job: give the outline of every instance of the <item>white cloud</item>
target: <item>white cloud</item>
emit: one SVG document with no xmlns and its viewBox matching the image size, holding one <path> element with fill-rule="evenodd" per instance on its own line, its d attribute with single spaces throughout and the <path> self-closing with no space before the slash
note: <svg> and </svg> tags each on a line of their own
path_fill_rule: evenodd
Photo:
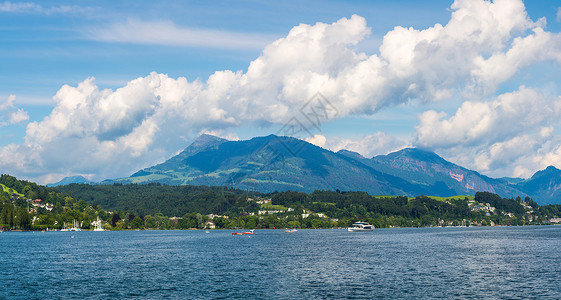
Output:
<svg viewBox="0 0 561 300">
<path fill-rule="evenodd" d="M 24 144 L 2 148 L 0 152 L 0 166 L 15 174 L 65 174 L 70 170 L 77 174 L 98 174 L 96 179 L 123 176 L 162 160 L 184 147 L 193 136 L 204 130 L 218 131 L 254 122 L 280 124 L 300 114 L 300 108 L 318 91 L 328 99 L 341 117 L 374 113 L 384 107 L 404 103 L 412 99 L 424 101 L 443 101 L 462 94 L 475 98 L 487 98 L 523 68 L 537 62 L 548 60 L 560 61 L 559 35 L 544 31 L 544 21 L 533 22 L 527 16 L 523 3 L 519 0 L 476 1 L 472 0 L 459 0 L 453 3 L 450 21 L 445 25 L 438 24 L 424 30 L 396 27 L 384 36 L 379 54 L 369 55 L 355 50 L 356 46 L 371 33 L 364 18 L 356 15 L 333 23 L 301 24 L 293 28 L 286 36 L 267 45 L 260 56 L 249 64 L 247 71 L 217 71 L 204 82 L 199 80 L 190 82 L 182 77 L 175 79 L 155 73 L 131 81 L 118 90 L 100 90 L 91 77 L 75 87 L 63 86 L 54 97 L 56 105 L 49 116 L 28 125 Z M 520 132 L 538 131 L 559 114 L 559 99 L 551 100 L 529 88 L 522 88 L 518 91 L 503 95 L 492 102 L 468 101 L 449 120 L 441 113 L 430 111 L 421 115 L 417 138 L 417 144 L 450 149 L 458 144 L 491 145 L 504 142 L 503 148 L 516 144 Z M 91 32 L 93 38 L 106 41 L 221 47 L 254 47 L 265 41 L 251 35 L 181 28 L 172 23 L 131 20 Z M 329 149 L 345 148 L 370 156 L 398 149 L 407 144 L 377 132 L 359 141 L 343 139 L 324 142 Z M 7 149 L 18 152 L 18 156 L 9 159 Z M 481 166 L 486 166 L 485 157 L 481 155 Z M 313 142 L 324 143 L 320 136 Z"/>
<path fill-rule="evenodd" d="M 315 135 L 309 138 L 305 139 L 306 141 L 319 147 L 320 147 L 324 148 L 327 140 L 325 136 L 324 135 L 316 134 Z"/>
<path fill-rule="evenodd" d="M 144 21 L 136 19 L 129 19 L 123 23 L 115 23 L 107 27 L 101 28 L 92 28 L 86 33 L 89 38 L 97 41 L 127 43 L 164 45 L 198 47 L 210 47 L 230 49 L 253 48 L 260 49 L 273 40 L 270 36 L 256 34 L 222 31 L 218 30 L 187 28 L 180 27 L 169 21 Z"/>
<path fill-rule="evenodd" d="M 26 2 L 12 3 L 8 1 L 3 2 L 5 3 L 0 3 L 0 11 L 3 12 L 39 12 L 42 8 L 40 5 L 33 3 Z"/>
<path fill-rule="evenodd" d="M 25 122 L 29 120 L 29 117 L 27 113 L 22 109 L 18 109 L 18 110 L 12 113 L 10 113 L 9 118 L 9 120 L 8 120 L 10 124 L 20 124 Z"/>
<path fill-rule="evenodd" d="M 433 111 L 427 111 L 419 115 L 419 124 L 417 128 L 416 144 L 421 146 L 434 148 L 449 147 L 460 144 L 488 144 L 496 141 L 500 141 L 517 136 L 523 133 L 558 121 L 561 110 L 561 99 L 557 97 L 547 97 L 530 88 L 522 87 L 516 92 L 502 94 L 492 102 L 473 101 L 465 101 L 451 118 L 445 119 L 446 114 Z"/>
<path fill-rule="evenodd" d="M 404 148 L 410 146 L 410 144 L 395 137 L 389 136 L 382 132 L 378 132 L 371 135 L 364 136 L 363 138 L 359 139 L 332 138 L 326 143 L 326 147 L 334 151 L 338 151 L 343 149 L 356 152 L 367 158 L 370 158 L 377 155 L 384 155 Z"/>
<path fill-rule="evenodd" d="M 25 13 L 44 14 L 48 15 L 55 14 L 78 13 L 83 13 L 88 11 L 91 9 L 77 6 L 72 6 L 64 5 L 58 6 L 44 7 L 36 3 L 30 2 L 13 2 L 5 1 L 2 3 L 0 3 L 0 12 L 19 13 Z"/>
<path fill-rule="evenodd" d="M 433 111 L 428 111 L 419 115 L 419 123 L 415 140 L 415 145 L 431 148 L 436 150 L 448 159 L 467 167 L 480 171 L 492 176 L 518 176 L 529 177 L 538 169 L 547 167 L 551 162 L 561 166 L 556 153 L 561 137 L 556 135 L 554 127 L 561 125 L 561 98 L 545 96 L 532 89 L 521 87 L 518 91 L 502 94 L 492 101 L 488 102 L 465 101 L 453 116 L 446 118 L 446 114 Z"/>
<path fill-rule="evenodd" d="M 14 104 L 16 97 L 15 95 L 9 95 L 5 102 L 0 102 L 0 127 L 8 125 L 17 125 L 22 124 L 29 120 L 29 116 L 28 116 L 27 112 L 20 108 L 17 108 Z"/>
<path fill-rule="evenodd" d="M 240 139 L 235 133 L 227 132 L 224 130 L 212 130 L 204 129 L 199 132 L 199 135 L 206 134 L 211 135 L 225 139 L 231 141 L 239 141 Z"/>
<path fill-rule="evenodd" d="M 557 135 L 543 136 L 535 132 L 529 132 L 529 133 L 488 144 L 474 145 L 470 147 L 459 145 L 455 147 L 439 149 L 438 152 L 447 159 L 463 166 L 482 172 L 486 175 L 494 177 L 512 177 L 529 178 L 537 171 L 553 165 L 561 168 L 561 137 Z"/>
<path fill-rule="evenodd" d="M 13 104 L 16 98 L 16 96 L 12 94 L 8 96 L 4 103 L 0 103 L 0 111 L 4 111 L 8 109 L 13 107 L 14 106 Z"/>
</svg>

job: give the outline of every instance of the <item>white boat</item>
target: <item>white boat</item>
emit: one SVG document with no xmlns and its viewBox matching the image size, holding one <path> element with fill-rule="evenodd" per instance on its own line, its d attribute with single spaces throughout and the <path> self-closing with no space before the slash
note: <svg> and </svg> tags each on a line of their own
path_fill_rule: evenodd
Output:
<svg viewBox="0 0 561 300">
<path fill-rule="evenodd" d="M 78 223 L 75 219 L 73 222 L 73 227 L 69 229 L 71 230 L 69 231 L 81 231 L 81 229 L 78 225 Z"/>
<path fill-rule="evenodd" d="M 67 231 L 70 231 L 68 227 L 66 222 L 63 223 L 63 228 L 59 230 L 65 232 Z"/>
<path fill-rule="evenodd" d="M 99 218 L 98 216 L 97 221 L 95 227 L 93 231 L 105 231 L 102 226 L 102 223 L 100 219 Z"/>
<path fill-rule="evenodd" d="M 369 231 L 373 231 L 374 227 L 374 226 L 366 222 L 355 222 L 352 226 L 347 228 L 349 232 L 356 232 Z"/>
</svg>

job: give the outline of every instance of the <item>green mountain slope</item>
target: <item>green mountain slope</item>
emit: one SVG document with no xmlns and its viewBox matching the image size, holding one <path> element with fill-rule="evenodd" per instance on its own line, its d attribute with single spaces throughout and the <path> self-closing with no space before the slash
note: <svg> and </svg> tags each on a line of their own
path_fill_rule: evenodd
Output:
<svg viewBox="0 0 561 300">
<path fill-rule="evenodd" d="M 528 194 L 539 204 L 561 204 L 561 170 L 549 165 L 546 169 L 537 172 L 529 179 L 516 184 L 518 188 Z"/>
<path fill-rule="evenodd" d="M 310 192 L 316 190 L 362 190 L 374 194 L 416 195 L 430 192 L 426 186 L 419 186 L 397 177 L 379 171 L 357 160 L 341 154 L 332 152 L 300 140 L 288 137 L 279 137 L 274 135 L 259 137 L 244 141 L 229 141 L 204 135 L 178 155 L 159 165 L 141 170 L 130 177 L 104 182 L 137 183 L 158 182 L 173 185 L 223 185 L 265 192 L 292 190 Z"/>
<path fill-rule="evenodd" d="M 473 195 L 479 191 L 491 192 L 506 197 L 529 196 L 541 204 L 561 203 L 561 171 L 552 167 L 536 173 L 531 179 L 525 180 L 517 178 L 491 178 L 447 161 L 433 152 L 414 148 L 408 148 L 385 155 L 366 158 L 357 153 L 345 150 L 336 153 L 297 139 L 272 135 L 241 141 L 231 141 L 208 135 L 202 135 L 182 152 L 163 163 L 138 171 L 129 177 L 103 181 L 102 184 L 123 183 L 144 183 L 157 182 L 170 185 L 192 185 L 225 186 L 262 192 L 285 191 L 289 190 L 307 192 L 318 190 L 363 191 L 373 195 L 403 195 L 407 196 L 430 195 L 441 197 L 448 197 L 456 195 Z"/>
<path fill-rule="evenodd" d="M 480 174 L 449 162 L 432 152 L 414 148 L 407 148 L 387 155 L 376 156 L 371 159 L 362 159 L 363 162 L 382 172 L 390 174 L 394 176 L 402 178 L 414 184 L 426 186 L 430 186 L 430 195 L 445 196 L 450 196 L 460 194 L 465 194 L 472 195 L 478 191 L 486 191 L 499 194 L 506 197 L 526 196 L 515 188 L 502 180 L 494 179 Z"/>
<path fill-rule="evenodd" d="M 199 185 L 218 186 L 223 185 L 248 190 L 267 192 L 292 190 L 306 192 L 317 190 L 344 190 L 364 191 L 374 195 L 401 195 L 412 196 L 424 194 L 445 197 L 457 195 L 472 195 L 479 191 L 487 191 L 500 194 L 506 197 L 525 196 L 522 192 L 505 181 L 487 177 L 449 162 L 432 152 L 410 148 L 370 159 L 364 158 L 360 154 L 345 150 L 336 153 L 297 139 L 272 135 L 243 141 L 231 141 L 208 135 L 203 135 L 182 152 L 161 164 L 138 171 L 130 177 L 107 181 L 103 183 L 143 183 L 156 182 L 172 185 Z"/>
</svg>

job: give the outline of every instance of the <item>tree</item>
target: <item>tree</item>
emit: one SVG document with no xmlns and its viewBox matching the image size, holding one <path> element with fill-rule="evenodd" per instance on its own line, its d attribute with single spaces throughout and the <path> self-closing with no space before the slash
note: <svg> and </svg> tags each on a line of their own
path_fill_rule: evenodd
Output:
<svg viewBox="0 0 561 300">
<path fill-rule="evenodd" d="M 311 222 L 312 226 L 314 229 L 319 228 L 320 228 L 322 223 L 321 220 L 317 219 L 313 219 Z"/>
<path fill-rule="evenodd" d="M 253 229 L 255 229 L 257 226 L 256 222 L 254 218 L 249 218 L 247 222 L 246 223 L 246 228 Z"/>
<path fill-rule="evenodd" d="M 142 219 L 138 216 L 137 216 L 133 218 L 133 219 L 130 223 L 131 229 L 141 229 L 143 227 L 143 223 Z"/>
<path fill-rule="evenodd" d="M 113 214 L 111 219 L 111 223 L 112 227 L 115 227 L 117 222 L 121 220 L 120 216 L 116 212 L 114 213 Z"/>
</svg>

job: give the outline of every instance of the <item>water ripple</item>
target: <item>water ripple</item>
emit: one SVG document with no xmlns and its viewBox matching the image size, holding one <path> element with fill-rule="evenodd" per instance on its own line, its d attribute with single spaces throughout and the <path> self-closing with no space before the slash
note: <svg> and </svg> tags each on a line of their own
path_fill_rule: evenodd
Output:
<svg viewBox="0 0 561 300">
<path fill-rule="evenodd" d="M 382 229 L 369 233 L 351 233 L 341 230 L 302 230 L 288 235 L 281 230 L 262 230 L 251 236 L 232 236 L 229 231 L 213 231 L 209 234 L 199 231 L 163 231 L 47 233 L 11 232 L 0 234 L 0 299 L 75 299 L 245 299 L 373 299 L 427 299 L 561 299 L 561 255 L 558 250 L 561 239 L 561 227 L 543 227 Z"/>
</svg>

